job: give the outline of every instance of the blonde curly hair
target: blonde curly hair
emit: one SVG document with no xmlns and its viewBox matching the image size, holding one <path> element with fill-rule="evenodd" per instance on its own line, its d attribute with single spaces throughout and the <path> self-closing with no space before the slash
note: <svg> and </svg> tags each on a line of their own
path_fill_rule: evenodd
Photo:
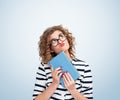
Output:
<svg viewBox="0 0 120 100">
<path fill-rule="evenodd" d="M 69 47 L 68 52 L 69 52 L 72 59 L 76 58 L 75 57 L 75 53 L 74 49 L 75 51 L 74 42 L 75 38 L 71 35 L 73 34 L 69 32 L 68 29 L 62 27 L 64 26 L 61 25 L 56 25 L 58 26 L 53 26 L 46 29 L 40 37 L 39 40 L 38 44 L 39 48 L 38 46 L 39 50 L 39 55 L 42 59 L 43 64 L 44 63 L 48 63 L 55 55 L 56 57 L 56 54 L 51 52 L 51 47 L 50 47 L 48 39 L 50 35 L 56 31 L 57 30 L 61 31 L 66 37 L 68 41 L 69 45 Z"/>
</svg>

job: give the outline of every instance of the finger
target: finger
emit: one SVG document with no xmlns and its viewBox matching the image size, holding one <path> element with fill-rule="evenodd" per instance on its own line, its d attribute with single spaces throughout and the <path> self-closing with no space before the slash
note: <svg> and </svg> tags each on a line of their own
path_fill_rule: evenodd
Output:
<svg viewBox="0 0 120 100">
<path fill-rule="evenodd" d="M 56 70 L 61 70 L 62 69 L 61 65 L 60 67 L 56 68 Z"/>
<path fill-rule="evenodd" d="M 66 73 L 67 80 L 68 78 L 71 82 L 73 80 L 72 76 L 67 72 Z"/>
<path fill-rule="evenodd" d="M 58 76 L 60 78 L 62 76 L 62 72 L 60 72 Z"/>
<path fill-rule="evenodd" d="M 58 77 L 62 72 L 62 70 L 60 69 L 58 70 L 56 70 L 56 73 Z"/>
<path fill-rule="evenodd" d="M 69 82 L 70 80 L 68 75 L 66 71 L 64 74 L 67 81 Z"/>
<path fill-rule="evenodd" d="M 62 77 L 64 84 L 67 85 L 68 83 L 68 81 L 64 73 L 62 76 Z"/>
<path fill-rule="evenodd" d="M 50 67 L 52 72 L 54 69 L 51 64 Z"/>
</svg>

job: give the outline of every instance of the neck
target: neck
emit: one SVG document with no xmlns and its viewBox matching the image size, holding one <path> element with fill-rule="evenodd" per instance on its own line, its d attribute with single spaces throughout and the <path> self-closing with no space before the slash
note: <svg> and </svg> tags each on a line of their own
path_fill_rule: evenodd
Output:
<svg viewBox="0 0 120 100">
<path fill-rule="evenodd" d="M 70 61 L 72 61 L 72 57 L 71 59 L 70 54 L 68 51 L 69 50 L 65 51 L 64 51 L 67 56 L 68 57 Z"/>
</svg>

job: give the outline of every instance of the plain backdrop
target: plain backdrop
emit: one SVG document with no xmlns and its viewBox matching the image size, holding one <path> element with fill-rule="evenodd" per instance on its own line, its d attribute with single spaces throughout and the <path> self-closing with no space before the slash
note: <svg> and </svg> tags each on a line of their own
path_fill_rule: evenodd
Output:
<svg viewBox="0 0 120 100">
<path fill-rule="evenodd" d="M 38 43 L 39 37 L 43 32 L 47 28 L 54 25 L 60 25 L 60 24 L 69 29 L 70 32 L 72 32 L 76 39 L 76 52 L 78 58 L 84 60 L 91 66 L 93 77 L 94 85 L 93 83 L 94 93 L 94 100 L 120 100 L 120 95 L 119 97 L 120 91 L 120 80 L 119 76 L 120 70 L 120 60 L 119 62 L 120 56 L 120 0 L 0 0 L 0 100 L 32 100 L 32 96 L 34 87 L 36 72 L 40 62 L 39 60 L 38 47 Z"/>
</svg>

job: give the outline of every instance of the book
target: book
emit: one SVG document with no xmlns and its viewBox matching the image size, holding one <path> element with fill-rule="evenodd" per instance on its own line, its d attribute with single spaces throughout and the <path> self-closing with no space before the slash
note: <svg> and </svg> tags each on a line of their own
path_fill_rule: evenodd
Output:
<svg viewBox="0 0 120 100">
<path fill-rule="evenodd" d="M 75 80 L 80 77 L 80 75 L 77 70 L 67 56 L 64 52 L 62 52 L 60 53 L 52 59 L 50 60 L 49 64 L 51 64 L 54 69 L 58 68 L 58 67 L 62 66 L 62 72 L 64 73 L 65 72 L 69 72 L 69 73 L 72 77 L 74 80 Z M 60 79 L 60 84 L 64 87 L 65 87 L 64 84 L 64 83 L 61 77 Z"/>
</svg>

